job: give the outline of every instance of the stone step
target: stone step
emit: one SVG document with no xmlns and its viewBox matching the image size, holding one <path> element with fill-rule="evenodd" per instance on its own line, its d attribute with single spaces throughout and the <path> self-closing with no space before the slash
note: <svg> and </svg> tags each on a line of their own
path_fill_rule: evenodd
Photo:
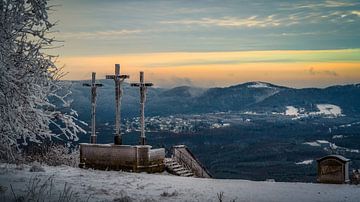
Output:
<svg viewBox="0 0 360 202">
<path fill-rule="evenodd" d="M 176 162 L 172 162 L 174 163 L 168 163 L 167 165 L 171 166 L 180 165 Z"/>
<path fill-rule="evenodd" d="M 190 177 L 194 176 L 194 173 L 190 170 L 183 166 L 173 159 L 169 158 L 166 158 L 164 162 L 166 167 L 177 175 L 185 177 Z"/>
<path fill-rule="evenodd" d="M 192 173 L 188 170 L 183 170 L 178 172 L 177 173 L 181 175 L 183 174 L 190 173 Z"/>
<path fill-rule="evenodd" d="M 183 167 L 182 165 L 176 164 L 178 165 L 168 166 L 172 169 L 175 169 Z"/>
<path fill-rule="evenodd" d="M 173 169 L 174 172 L 178 172 L 184 171 L 188 170 L 183 167 L 179 167 L 181 168 Z"/>
<path fill-rule="evenodd" d="M 164 162 L 166 163 L 174 163 L 176 161 L 170 160 L 166 161 Z"/>
<path fill-rule="evenodd" d="M 171 164 L 178 163 L 176 161 L 165 161 L 165 164 Z"/>
<path fill-rule="evenodd" d="M 181 176 L 188 177 L 193 177 L 195 175 L 192 173 L 184 173 L 186 174 L 182 174 Z"/>
<path fill-rule="evenodd" d="M 178 165 L 169 165 L 171 166 L 166 166 L 170 169 L 174 169 L 179 168 L 184 166 Z"/>
</svg>

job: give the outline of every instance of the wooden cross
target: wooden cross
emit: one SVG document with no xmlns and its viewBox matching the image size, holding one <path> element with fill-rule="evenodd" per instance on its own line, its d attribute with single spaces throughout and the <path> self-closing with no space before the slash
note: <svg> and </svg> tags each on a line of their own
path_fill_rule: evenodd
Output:
<svg viewBox="0 0 360 202">
<path fill-rule="evenodd" d="M 115 74 L 113 75 L 106 75 L 106 79 L 113 79 L 115 82 L 115 105 L 116 109 L 115 122 L 115 129 L 114 144 L 117 145 L 121 145 L 122 143 L 122 138 L 120 129 L 121 119 L 121 112 L 120 114 L 121 106 L 121 101 L 122 93 L 121 84 L 124 80 L 129 78 L 129 75 L 121 75 L 120 72 L 120 64 L 115 64 Z"/>
<path fill-rule="evenodd" d="M 90 143 L 92 144 L 96 144 L 96 130 L 95 126 L 96 114 L 96 95 L 97 97 L 96 91 L 97 87 L 99 87 L 103 86 L 102 84 L 98 83 L 96 83 L 96 73 L 94 72 L 92 72 L 92 80 L 91 84 L 85 83 L 83 83 L 83 86 L 91 87 L 91 125 L 91 130 Z"/>
<path fill-rule="evenodd" d="M 153 84 L 151 83 L 145 83 L 144 80 L 144 72 L 140 72 L 140 82 L 138 83 L 131 83 L 131 86 L 135 87 L 139 87 L 140 91 L 140 112 L 141 116 L 140 118 L 141 130 L 140 145 L 145 145 L 146 141 L 145 132 L 145 126 L 144 115 L 146 96 L 147 87 L 153 86 Z"/>
</svg>

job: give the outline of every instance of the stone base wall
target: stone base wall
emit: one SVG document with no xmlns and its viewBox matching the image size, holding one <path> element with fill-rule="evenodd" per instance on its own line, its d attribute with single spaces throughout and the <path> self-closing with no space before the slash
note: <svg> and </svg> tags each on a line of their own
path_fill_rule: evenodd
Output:
<svg viewBox="0 0 360 202">
<path fill-rule="evenodd" d="M 165 149 L 151 149 L 151 146 L 147 145 L 139 145 L 135 146 L 127 145 L 99 144 L 88 144 L 84 143 L 80 145 L 80 167 L 107 170 L 121 170 L 135 172 L 146 172 L 150 173 L 159 172 L 163 172 L 165 168 L 164 163 L 165 153 Z"/>
</svg>

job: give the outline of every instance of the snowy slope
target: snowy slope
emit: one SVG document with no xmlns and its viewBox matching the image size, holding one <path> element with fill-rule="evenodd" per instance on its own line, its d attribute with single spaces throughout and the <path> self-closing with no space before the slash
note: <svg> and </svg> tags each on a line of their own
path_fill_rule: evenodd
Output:
<svg viewBox="0 0 360 202">
<path fill-rule="evenodd" d="M 231 201 L 235 199 L 237 201 L 302 201 L 358 201 L 360 197 L 360 186 L 350 185 L 336 185 L 322 184 L 300 183 L 260 182 L 241 180 L 203 179 L 172 176 L 160 174 L 128 173 L 124 172 L 108 171 L 87 170 L 65 166 L 56 167 L 44 166 L 46 172 L 29 172 L 29 166 L 26 166 L 22 169 L 15 169 L 16 165 L 0 164 L 0 185 L 5 189 L 9 189 L 5 193 L 5 197 L 10 200 L 14 199 L 9 187 L 11 183 L 15 193 L 20 194 L 21 190 L 25 190 L 29 180 L 35 176 L 44 180 L 53 175 L 55 193 L 59 193 L 64 187 L 65 182 L 69 186 L 71 186 L 75 199 L 86 201 L 89 197 L 89 201 L 112 201 L 128 195 L 133 201 L 218 201 L 217 193 L 224 192 L 224 201 Z M 57 200 L 56 194 L 51 197 Z"/>
</svg>

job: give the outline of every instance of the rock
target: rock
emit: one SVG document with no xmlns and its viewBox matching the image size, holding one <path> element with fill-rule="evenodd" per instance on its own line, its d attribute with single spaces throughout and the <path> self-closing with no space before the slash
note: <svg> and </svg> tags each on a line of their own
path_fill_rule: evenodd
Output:
<svg viewBox="0 0 360 202">
<path fill-rule="evenodd" d="M 29 171 L 32 172 L 45 172 L 45 170 L 39 163 L 35 162 L 31 167 Z"/>
</svg>

